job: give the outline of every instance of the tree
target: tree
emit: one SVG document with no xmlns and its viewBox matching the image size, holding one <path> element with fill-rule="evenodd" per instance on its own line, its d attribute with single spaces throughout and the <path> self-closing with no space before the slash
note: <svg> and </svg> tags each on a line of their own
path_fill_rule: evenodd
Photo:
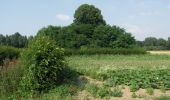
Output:
<svg viewBox="0 0 170 100">
<path fill-rule="evenodd" d="M 104 24 L 105 26 L 106 22 L 104 20 L 100 10 L 93 5 L 84 4 L 82 5 L 75 11 L 74 18 L 74 23 L 79 24 L 90 24 L 97 25 Z"/>
<path fill-rule="evenodd" d="M 6 40 L 5 38 L 6 37 L 1 34 L 0 35 L 0 45 L 4 45 Z"/>
<path fill-rule="evenodd" d="M 59 33 L 60 33 L 61 27 L 49 25 L 48 27 L 45 27 L 39 30 L 37 34 L 37 36 L 48 36 L 54 39 L 56 39 Z"/>
<path fill-rule="evenodd" d="M 111 46 L 111 42 L 115 41 L 118 35 L 115 31 L 115 29 L 108 25 L 99 25 L 99 26 L 95 28 L 93 36 L 93 40 L 92 43 L 93 41 L 92 45 L 99 47 L 110 47 Z"/>
<path fill-rule="evenodd" d="M 124 33 L 126 34 L 121 34 L 117 39 L 116 41 L 113 41 L 112 46 L 114 48 L 129 48 L 133 45 L 136 45 L 136 42 L 134 37 L 132 37 L 130 33 Z"/>
<path fill-rule="evenodd" d="M 169 49 L 170 51 L 170 38 L 169 36 L 166 44 L 167 49 Z"/>
<path fill-rule="evenodd" d="M 157 39 L 154 37 L 148 37 L 146 38 L 145 38 L 144 42 L 144 46 L 157 46 L 158 42 L 157 44 Z"/>
</svg>

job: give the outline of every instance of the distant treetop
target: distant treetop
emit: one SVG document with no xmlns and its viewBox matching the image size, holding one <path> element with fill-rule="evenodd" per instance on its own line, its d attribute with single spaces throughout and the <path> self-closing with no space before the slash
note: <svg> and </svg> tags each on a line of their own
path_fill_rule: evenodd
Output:
<svg viewBox="0 0 170 100">
<path fill-rule="evenodd" d="M 75 11 L 74 18 L 74 23 L 79 24 L 90 24 L 97 25 L 104 24 L 104 25 L 106 24 L 105 20 L 104 20 L 100 10 L 93 5 L 84 4 L 82 5 Z"/>
</svg>

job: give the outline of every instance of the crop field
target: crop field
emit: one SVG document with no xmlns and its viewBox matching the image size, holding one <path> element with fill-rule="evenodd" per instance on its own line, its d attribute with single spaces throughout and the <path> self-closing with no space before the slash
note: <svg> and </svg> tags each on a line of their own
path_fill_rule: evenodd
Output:
<svg viewBox="0 0 170 100">
<path fill-rule="evenodd" d="M 96 86 L 103 87 L 107 90 L 102 90 L 109 94 L 111 94 L 106 92 L 106 91 L 115 90 L 112 88 L 118 86 L 119 88 L 118 90 L 116 87 L 115 91 L 122 93 L 122 95 L 118 98 L 116 98 L 118 97 L 113 95 L 109 97 L 109 99 L 114 100 L 125 100 L 125 99 L 129 100 L 135 98 L 141 99 L 150 100 L 154 99 L 155 97 L 164 95 L 166 96 L 170 96 L 169 86 L 170 78 L 170 56 L 168 55 L 157 55 L 148 54 L 144 55 L 93 55 L 89 56 L 85 55 L 80 56 L 73 56 L 67 57 L 67 60 L 70 67 L 78 72 L 83 76 L 85 76 L 87 80 L 91 83 L 89 87 L 89 85 L 87 85 L 87 90 L 82 93 L 80 93 L 80 95 L 84 94 L 83 96 L 79 96 L 77 97 L 87 98 L 96 99 L 101 96 L 98 94 L 93 93 L 95 89 L 91 90 L 88 90 L 88 87 L 93 88 L 98 87 Z M 106 99 L 108 96 L 103 94 Z M 88 93 L 92 93 L 90 94 L 88 96 Z M 123 90 L 122 88 L 121 86 L 123 86 Z M 95 96 L 98 95 L 100 96 Z"/>
</svg>

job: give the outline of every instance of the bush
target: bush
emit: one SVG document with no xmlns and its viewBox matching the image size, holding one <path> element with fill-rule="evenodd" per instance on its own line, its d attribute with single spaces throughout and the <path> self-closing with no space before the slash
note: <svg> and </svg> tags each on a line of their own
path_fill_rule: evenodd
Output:
<svg viewBox="0 0 170 100">
<path fill-rule="evenodd" d="M 65 51 L 65 55 L 87 55 L 102 54 L 121 54 L 125 55 L 136 54 L 146 54 L 146 51 L 144 49 L 140 48 L 128 48 L 130 49 L 122 48 L 113 49 L 111 48 L 87 48 L 83 49 L 66 49 Z"/>
<path fill-rule="evenodd" d="M 32 40 L 27 49 L 23 52 L 21 56 L 22 64 L 25 68 L 24 76 L 23 77 L 21 83 L 21 90 L 25 92 L 31 92 L 29 91 L 36 92 L 43 92 L 47 91 L 51 88 L 57 85 L 63 81 L 64 77 L 64 71 L 66 67 L 66 65 L 64 57 L 64 50 L 56 46 L 55 42 L 48 37 L 37 37 L 33 40 Z"/>
<path fill-rule="evenodd" d="M 20 50 L 16 48 L 10 46 L 6 46 L 0 45 L 0 66 L 2 66 L 5 59 L 9 59 L 18 58 L 20 54 Z"/>
</svg>

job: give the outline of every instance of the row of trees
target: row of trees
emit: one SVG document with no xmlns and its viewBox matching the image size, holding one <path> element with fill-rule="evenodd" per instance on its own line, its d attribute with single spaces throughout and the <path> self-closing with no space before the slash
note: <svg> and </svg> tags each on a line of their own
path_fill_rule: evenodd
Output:
<svg viewBox="0 0 170 100">
<path fill-rule="evenodd" d="M 168 40 L 166 40 L 162 38 L 148 37 L 147 38 L 146 37 L 144 41 L 137 41 L 138 45 L 148 50 L 162 50 L 169 49 L 170 51 L 170 38 L 169 36 Z"/>
<path fill-rule="evenodd" d="M 17 32 L 11 35 L 7 35 L 5 36 L 1 34 L 0 35 L 0 45 L 7 45 L 19 48 L 27 47 L 26 46 L 28 42 L 28 39 L 31 39 L 32 37 L 27 38 L 26 36 L 23 36 L 19 33 Z"/>
<path fill-rule="evenodd" d="M 72 24 L 65 27 L 51 26 L 50 26 L 40 29 L 37 35 L 44 35 L 52 37 L 57 42 L 59 46 L 66 48 L 79 48 L 83 47 L 98 48 L 104 47 L 105 48 L 129 48 L 135 45 L 136 43 L 135 39 L 131 35 L 131 34 L 126 32 L 124 29 L 117 26 L 111 26 L 106 24 L 105 20 L 104 20 L 100 10 L 94 6 L 93 5 L 83 4 L 75 11 L 74 17 L 74 21 Z"/>
</svg>

